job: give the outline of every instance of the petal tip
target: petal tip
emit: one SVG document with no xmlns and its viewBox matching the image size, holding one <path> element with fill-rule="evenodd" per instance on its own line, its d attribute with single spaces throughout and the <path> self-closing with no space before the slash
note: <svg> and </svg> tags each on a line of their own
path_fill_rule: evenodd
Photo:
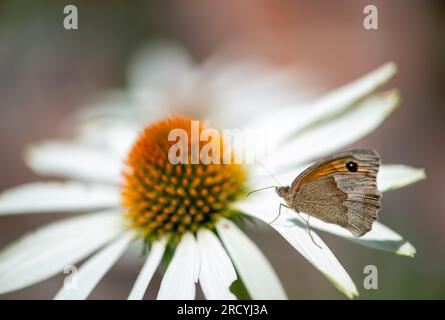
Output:
<svg viewBox="0 0 445 320">
<path fill-rule="evenodd" d="M 406 256 L 414 258 L 416 254 L 417 253 L 415 248 L 411 243 L 407 242 L 406 242 L 402 244 L 396 252 L 396 254 L 403 256 Z"/>
<path fill-rule="evenodd" d="M 352 300 L 359 297 L 360 296 L 358 292 L 359 291 L 356 291 L 352 292 L 348 295 L 346 296 L 351 300 Z"/>
<path fill-rule="evenodd" d="M 420 181 L 428 179 L 427 178 L 426 170 L 423 168 L 413 168 L 413 171 L 414 173 L 412 178 L 407 185 L 413 184 Z"/>
<path fill-rule="evenodd" d="M 359 297 L 359 293 L 356 287 L 350 288 L 349 289 L 339 284 L 334 282 L 335 285 L 338 290 L 345 295 L 348 299 L 352 300 L 358 297 Z"/>
<path fill-rule="evenodd" d="M 420 181 L 424 180 L 427 178 L 425 169 L 423 168 L 408 168 L 412 170 L 412 174 L 411 178 L 406 181 L 404 183 L 394 187 L 393 189 L 395 189 L 408 186 Z"/>
<path fill-rule="evenodd" d="M 397 69 L 397 65 L 394 61 L 390 61 L 386 63 L 385 63 L 382 67 L 386 69 L 388 74 L 394 74 L 396 73 L 398 68 Z"/>
<path fill-rule="evenodd" d="M 401 99 L 400 94 L 398 89 L 393 89 L 389 91 L 388 90 L 387 96 L 388 102 L 389 100 L 391 107 L 388 109 L 391 111 L 400 106 L 401 104 Z"/>
<path fill-rule="evenodd" d="M 23 151 L 24 160 L 27 165 L 31 167 L 33 163 L 36 156 L 36 146 L 34 145 L 26 145 Z"/>
<path fill-rule="evenodd" d="M 417 180 L 413 182 L 424 180 L 427 178 L 426 170 L 424 168 L 420 168 L 416 170 L 418 170 L 418 173 Z"/>
<path fill-rule="evenodd" d="M 390 80 L 397 72 L 397 64 L 394 62 L 391 61 L 384 64 L 375 70 L 375 73 L 379 74 L 381 79 L 380 83 L 383 84 Z"/>
</svg>

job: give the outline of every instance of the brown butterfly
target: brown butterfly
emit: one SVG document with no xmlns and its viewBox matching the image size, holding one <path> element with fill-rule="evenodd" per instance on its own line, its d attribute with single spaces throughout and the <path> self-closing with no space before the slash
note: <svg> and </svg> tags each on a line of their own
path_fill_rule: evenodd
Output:
<svg viewBox="0 0 445 320">
<path fill-rule="evenodd" d="M 282 187 L 276 187 L 277 194 L 284 199 L 287 205 L 280 204 L 294 210 L 298 213 L 302 212 L 328 223 L 335 224 L 347 229 L 356 237 L 360 237 L 371 230 L 373 222 L 377 219 L 380 206 L 381 195 L 377 188 L 376 179 L 380 164 L 380 157 L 376 151 L 367 149 L 356 149 L 332 155 L 314 164 L 301 173 L 290 186 Z"/>
</svg>

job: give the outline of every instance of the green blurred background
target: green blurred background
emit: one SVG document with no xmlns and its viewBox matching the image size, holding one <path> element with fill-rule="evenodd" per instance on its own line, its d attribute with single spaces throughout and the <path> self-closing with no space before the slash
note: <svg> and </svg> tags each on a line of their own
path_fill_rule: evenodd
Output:
<svg viewBox="0 0 445 320">
<path fill-rule="evenodd" d="M 384 195 L 381 220 L 402 234 L 416 246 L 418 253 L 414 259 L 372 250 L 332 236 L 321 234 L 357 284 L 362 299 L 430 299 L 445 298 L 445 172 L 442 167 L 445 162 L 445 111 L 443 103 L 445 92 L 445 6 L 443 1 L 400 0 L 384 1 L 337 0 L 271 1 L 199 0 L 183 1 L 13 1 L 0 1 L 0 190 L 22 183 L 40 179 L 26 168 L 22 157 L 25 144 L 48 138 L 67 137 L 71 134 L 70 118 L 77 109 L 105 90 L 124 87 L 126 66 L 131 56 L 139 46 L 155 39 L 166 38 L 174 40 L 185 46 L 200 61 L 220 49 L 235 44 L 241 44 L 244 51 L 278 65 L 297 64 L 312 72 L 318 82 L 317 90 L 326 90 L 351 80 L 390 60 L 397 62 L 400 71 L 390 85 L 400 88 L 403 105 L 376 131 L 355 145 L 377 148 L 386 163 L 403 163 L 427 169 L 428 180 Z M 295 299 L 341 299 L 345 298 L 326 279 L 274 232 L 261 232 L 252 229 L 248 231 L 269 258 L 279 275 L 290 298 Z M 121 299 L 126 297 L 144 260 L 131 251 L 118 263 L 93 292 L 90 298 Z M 0 219 L 0 248 L 26 232 L 56 218 L 49 214 L 36 216 L 4 217 Z M 27 289 L 1 296 L 0 299 L 47 299 L 53 297 L 63 281 L 62 275 Z M 363 9 L 366 4 L 375 4 L 379 11 L 379 30 L 367 31 L 362 27 Z M 68 31 L 63 28 L 63 7 L 68 4 L 75 4 L 79 11 L 79 31 Z M 379 272 L 379 290 L 363 289 L 363 267 L 369 264 L 377 265 Z M 155 292 L 147 292 L 146 298 L 155 298 Z M 154 280 L 159 285 L 159 273 Z"/>
</svg>

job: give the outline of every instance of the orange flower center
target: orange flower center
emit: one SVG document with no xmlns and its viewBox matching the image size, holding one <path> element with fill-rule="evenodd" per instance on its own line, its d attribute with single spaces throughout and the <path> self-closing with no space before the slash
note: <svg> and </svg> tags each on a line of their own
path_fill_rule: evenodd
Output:
<svg viewBox="0 0 445 320">
<path fill-rule="evenodd" d="M 126 216 L 131 220 L 131 226 L 138 230 L 143 238 L 147 241 L 152 241 L 167 233 L 178 239 L 185 231 L 195 232 L 201 227 L 213 229 L 216 221 L 221 217 L 232 218 L 239 216 L 238 212 L 230 208 L 230 204 L 244 194 L 244 184 L 246 177 L 246 172 L 240 164 L 223 164 L 223 151 L 227 149 L 220 140 L 220 152 L 210 153 L 211 157 L 219 157 L 219 162 L 191 164 L 192 151 L 202 152 L 205 143 L 192 141 L 192 120 L 178 117 L 177 118 L 165 119 L 145 128 L 129 152 L 124 173 L 124 183 L 122 187 L 122 202 L 127 211 Z M 179 129 L 186 133 L 188 138 L 186 144 L 188 153 L 182 162 L 172 162 L 169 156 L 169 151 L 179 140 L 169 141 L 169 133 L 175 129 Z M 199 126 L 199 134 L 206 128 Z"/>
</svg>

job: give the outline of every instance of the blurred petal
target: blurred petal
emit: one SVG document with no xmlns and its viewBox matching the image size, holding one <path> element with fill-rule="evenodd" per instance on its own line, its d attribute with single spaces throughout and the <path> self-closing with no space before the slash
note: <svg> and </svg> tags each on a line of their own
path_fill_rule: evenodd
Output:
<svg viewBox="0 0 445 320">
<path fill-rule="evenodd" d="M 378 185 L 378 189 L 383 192 L 393 190 L 404 187 L 426 178 L 425 170 L 411 167 L 404 165 L 383 165 L 379 171 L 377 181 Z"/>
<path fill-rule="evenodd" d="M 201 262 L 199 278 L 200 284 L 206 299 L 211 300 L 223 300 L 236 299 L 236 296 L 230 291 L 230 287 L 237 278 L 235 270 L 229 257 L 218 239 L 213 232 L 202 228 L 198 233 L 197 237 L 197 241 L 199 249 Z"/>
<path fill-rule="evenodd" d="M 391 91 L 369 97 L 362 101 L 356 106 L 347 110 L 335 118 L 328 121 L 315 124 L 302 132 L 296 137 L 291 140 L 286 146 L 279 150 L 267 160 L 262 163 L 271 170 L 279 168 L 284 169 L 296 164 L 304 162 L 331 152 L 347 145 L 363 137 L 378 127 L 391 112 L 395 109 L 399 102 L 399 96 L 396 90 Z"/>
<path fill-rule="evenodd" d="M 314 103 L 308 106 L 296 106 L 287 108 L 267 114 L 263 117 L 259 117 L 248 127 L 254 130 L 266 130 L 270 134 L 269 138 L 272 145 L 282 142 L 287 142 L 293 137 L 301 135 L 301 131 L 318 123 L 338 115 L 372 93 L 377 89 L 388 81 L 396 73 L 396 67 L 394 63 L 387 63 L 370 73 L 327 94 Z"/>
<path fill-rule="evenodd" d="M 153 88 L 164 89 L 171 88 L 172 84 L 181 76 L 193 70 L 193 65 L 191 57 L 185 49 L 173 42 L 165 41 L 159 41 L 139 49 L 134 56 L 128 70 L 128 80 L 131 88 L 135 90 L 145 91 Z"/>
<path fill-rule="evenodd" d="M 151 247 L 150 252 L 147 257 L 144 265 L 129 295 L 128 300 L 142 300 L 142 299 L 151 280 L 153 275 L 158 267 L 158 266 L 161 261 L 164 254 L 167 241 L 167 237 L 153 243 Z"/>
<path fill-rule="evenodd" d="M 24 236 L 8 246 L 0 254 L 0 294 L 20 289 L 44 280 L 62 272 L 65 266 L 78 262 L 123 232 L 124 228 L 121 213 L 101 212 L 68 219 L 50 224 Z"/>
<path fill-rule="evenodd" d="M 326 111 L 332 114 L 339 111 L 343 110 L 345 105 L 350 105 L 358 101 L 368 95 L 376 91 L 380 87 L 387 83 L 395 74 L 397 70 L 396 64 L 392 62 L 388 62 L 364 76 L 337 89 L 336 89 L 322 97 L 317 103 L 315 108 L 319 109 L 320 115 Z"/>
<path fill-rule="evenodd" d="M 48 142 L 29 147 L 26 153 L 26 161 L 29 167 L 39 174 L 52 175 L 89 181 L 111 183 L 115 184 L 119 182 L 121 177 L 122 164 L 122 160 L 115 157 L 111 154 L 94 147 L 83 145 L 79 145 L 61 142 Z"/>
<path fill-rule="evenodd" d="M 85 125 L 89 126 L 91 122 L 94 127 L 96 122 L 101 125 L 104 123 L 115 126 L 124 126 L 132 128 L 138 131 L 145 125 L 165 113 L 162 108 L 165 104 L 166 99 L 161 92 L 159 93 L 151 92 L 148 87 L 142 100 L 141 97 L 132 95 L 128 90 L 115 90 L 105 93 L 95 101 L 93 101 L 82 108 L 76 115 L 77 117 L 76 122 L 81 128 Z M 93 139 L 102 139 L 97 136 Z"/>
<path fill-rule="evenodd" d="M 195 118 L 204 119 L 208 112 L 213 106 L 208 100 L 205 84 L 210 80 L 202 72 L 201 67 L 194 64 L 191 57 L 185 49 L 172 42 L 160 41 L 138 50 L 129 68 L 128 76 L 129 88 L 129 95 L 133 101 L 135 109 L 140 116 L 133 117 L 136 121 L 141 119 L 148 122 L 174 114 L 178 114 Z"/>
<path fill-rule="evenodd" d="M 133 232 L 127 232 L 102 249 L 84 263 L 76 274 L 76 287 L 63 286 L 56 295 L 54 299 L 57 300 L 83 300 L 87 298 L 97 284 L 127 249 L 130 242 L 134 237 Z"/>
<path fill-rule="evenodd" d="M 194 236 L 190 233 L 185 233 L 175 251 L 174 255 L 162 280 L 160 289 L 157 298 L 159 300 L 190 300 L 195 298 L 196 287 L 195 285 L 198 280 L 200 264 L 198 247 Z"/>
<path fill-rule="evenodd" d="M 297 103 L 315 94 L 309 84 L 309 76 L 300 69 L 295 70 L 268 65 L 263 62 L 251 57 L 236 62 L 222 57 L 213 57 L 204 67 L 202 78 L 205 80 L 202 84 L 211 100 L 212 110 L 209 116 L 210 123 L 217 123 L 221 128 L 232 127 L 244 127 L 246 122 L 251 121 L 253 114 L 258 115 L 268 111 L 275 111 Z"/>
<path fill-rule="evenodd" d="M 182 113 L 195 105 L 189 98 L 200 96 L 201 82 L 199 84 L 200 68 L 195 66 L 189 53 L 182 47 L 173 42 L 165 41 L 157 41 L 139 49 L 133 57 L 128 69 L 127 76 L 129 87 L 124 93 L 118 92 L 113 92 L 94 105 L 90 106 L 92 113 L 88 110 L 84 113 L 87 117 L 96 116 L 110 116 L 138 126 L 145 125 L 155 120 L 175 114 L 186 115 Z M 202 112 L 207 108 L 200 108 Z"/>
<path fill-rule="evenodd" d="M 217 231 L 235 266 L 251 298 L 256 300 L 269 299 L 287 299 L 285 292 L 274 270 L 266 258 L 252 241 L 233 223 L 226 219 L 220 219 L 216 225 Z"/>
<path fill-rule="evenodd" d="M 88 210 L 94 210 L 119 206 L 120 200 L 118 189 L 112 186 L 93 184 L 90 185 L 78 182 L 71 181 L 69 182 L 41 182 L 31 183 L 15 187 L 5 191 L 0 194 L 0 215 L 18 214 L 25 213 L 60 212 L 70 212 Z"/>
<path fill-rule="evenodd" d="M 124 159 L 126 156 L 132 145 L 138 137 L 138 131 L 139 127 L 135 125 L 129 125 L 123 121 L 107 119 L 90 119 L 82 122 L 79 127 L 77 141 L 81 144 L 91 145 L 92 146 L 109 151 L 115 158 Z"/>
<path fill-rule="evenodd" d="M 357 289 L 349 275 L 331 251 L 318 235 L 314 231 L 310 231 L 314 241 L 313 241 L 308 233 L 307 226 L 294 212 L 290 212 L 289 209 L 282 207 L 281 212 L 280 221 L 292 218 L 292 223 L 275 223 L 271 225 L 278 232 L 301 254 L 315 267 L 321 272 L 342 292 L 348 297 L 351 298 L 358 295 Z M 274 219 L 265 219 L 271 211 L 276 216 L 278 213 L 278 206 L 271 206 L 271 201 L 264 201 L 259 203 L 256 201 L 246 201 L 238 205 L 238 208 L 249 215 L 259 218 L 267 223 Z M 280 202 L 277 198 L 275 203 L 279 205 Z"/>
</svg>

